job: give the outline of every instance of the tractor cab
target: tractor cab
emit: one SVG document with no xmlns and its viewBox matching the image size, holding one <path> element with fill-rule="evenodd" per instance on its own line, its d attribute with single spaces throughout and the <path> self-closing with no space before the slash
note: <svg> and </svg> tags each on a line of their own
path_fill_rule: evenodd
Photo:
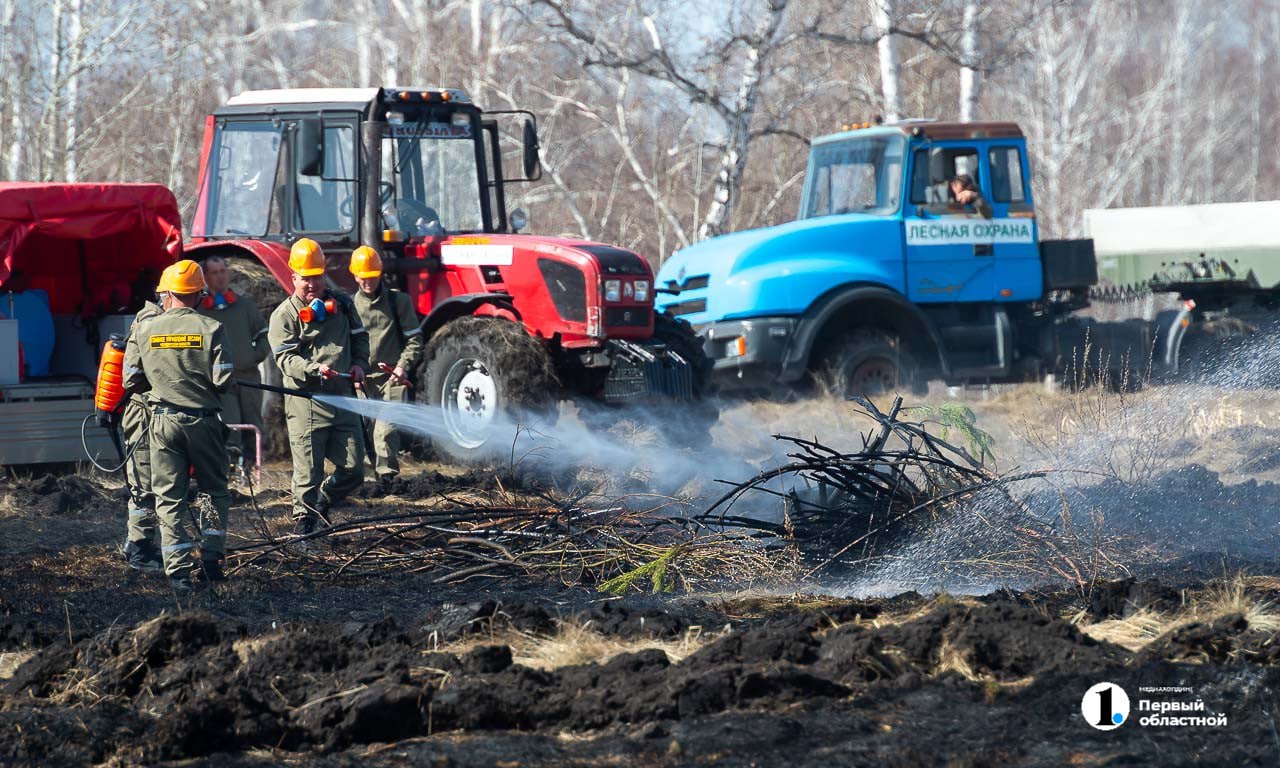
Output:
<svg viewBox="0 0 1280 768">
<path fill-rule="evenodd" d="M 456 89 L 345 88 L 251 91 L 235 97 L 207 119 L 200 177 L 202 181 L 192 231 L 194 242 L 247 239 L 287 243 L 304 236 L 317 240 L 332 257 L 343 261 L 361 242 L 377 246 L 391 259 L 410 255 L 405 246 L 451 235 L 501 233 L 521 224 L 521 215 L 508 217 L 503 184 L 539 178 L 536 125 L 532 114 L 522 111 L 484 113 Z M 505 179 L 497 115 L 524 115 L 524 178 Z M 331 275 L 342 283 L 340 270 Z"/>
</svg>

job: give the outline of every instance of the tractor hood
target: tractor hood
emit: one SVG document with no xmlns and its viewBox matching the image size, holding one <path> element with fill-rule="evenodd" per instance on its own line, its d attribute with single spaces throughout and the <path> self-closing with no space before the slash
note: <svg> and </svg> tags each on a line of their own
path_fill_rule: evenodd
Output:
<svg viewBox="0 0 1280 768">
<path fill-rule="evenodd" d="M 684 318 L 695 324 L 752 317 L 800 315 L 818 296 L 839 285 L 854 282 L 879 284 L 901 291 L 904 278 L 900 247 L 901 220 L 888 217 L 853 213 L 807 219 L 771 227 L 730 234 L 704 241 L 674 253 L 661 267 L 656 279 L 659 290 L 658 309 Z"/>
</svg>

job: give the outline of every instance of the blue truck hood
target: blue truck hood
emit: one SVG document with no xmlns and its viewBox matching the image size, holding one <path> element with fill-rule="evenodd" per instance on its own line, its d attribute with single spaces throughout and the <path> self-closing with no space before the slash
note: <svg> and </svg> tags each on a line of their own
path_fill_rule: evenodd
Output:
<svg viewBox="0 0 1280 768">
<path fill-rule="evenodd" d="M 815 297 L 838 284 L 857 281 L 877 283 L 902 291 L 904 278 L 901 256 L 901 221 L 895 218 L 856 213 L 806 219 L 717 237 L 677 251 L 662 265 L 655 279 L 659 289 L 680 290 L 678 294 L 658 293 L 656 306 L 697 324 L 744 317 L 800 315 Z"/>
</svg>

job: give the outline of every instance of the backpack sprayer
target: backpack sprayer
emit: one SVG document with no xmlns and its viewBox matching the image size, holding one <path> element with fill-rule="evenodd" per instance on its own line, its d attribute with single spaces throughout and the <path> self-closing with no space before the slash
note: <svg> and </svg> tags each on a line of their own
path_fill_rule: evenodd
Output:
<svg viewBox="0 0 1280 768">
<path fill-rule="evenodd" d="M 124 467 L 127 459 L 120 433 L 120 416 L 125 398 L 123 364 L 126 341 L 118 334 L 112 334 L 103 348 L 100 359 L 95 394 L 95 412 L 84 419 L 81 429 L 82 446 L 88 458 L 99 470 L 113 473 Z M 91 417 L 99 426 L 107 429 L 120 460 L 120 464 L 112 469 L 99 465 L 88 448 L 85 430 Z"/>
</svg>

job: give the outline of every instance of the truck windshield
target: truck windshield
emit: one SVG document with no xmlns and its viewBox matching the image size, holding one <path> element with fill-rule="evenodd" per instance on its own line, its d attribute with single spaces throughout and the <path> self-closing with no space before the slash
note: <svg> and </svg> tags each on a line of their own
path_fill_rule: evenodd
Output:
<svg viewBox="0 0 1280 768">
<path fill-rule="evenodd" d="M 388 228 L 405 231 L 412 235 L 428 235 L 458 232 L 483 231 L 484 223 L 480 200 L 480 185 L 472 124 L 420 122 L 389 126 L 383 145 L 383 177 L 382 202 L 384 221 Z"/>
<path fill-rule="evenodd" d="M 902 184 L 902 171 L 905 141 L 901 136 L 886 135 L 857 138 L 838 143 L 820 145 L 812 150 L 806 188 L 803 198 L 801 218 L 808 218 L 857 212 L 881 215 L 895 213 L 899 207 Z"/>
</svg>

